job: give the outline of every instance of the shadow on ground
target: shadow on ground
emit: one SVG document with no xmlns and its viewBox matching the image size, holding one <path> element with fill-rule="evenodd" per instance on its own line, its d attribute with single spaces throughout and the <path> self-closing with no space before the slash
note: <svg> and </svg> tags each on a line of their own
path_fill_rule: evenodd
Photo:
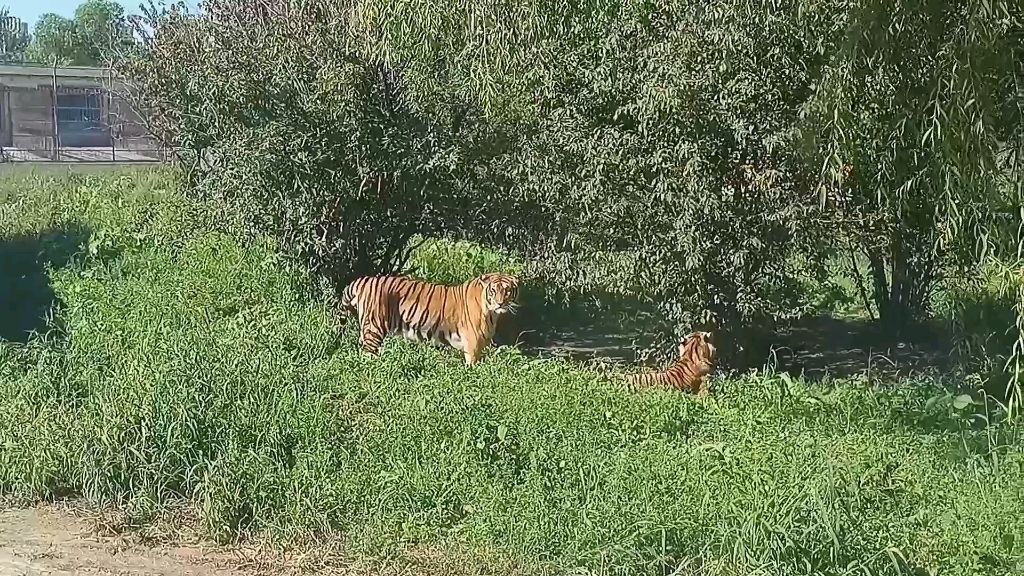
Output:
<svg viewBox="0 0 1024 576">
<path fill-rule="evenodd" d="M 665 345 L 665 354 L 646 357 L 637 352 L 665 343 L 665 331 L 672 329 L 661 320 L 661 315 L 651 304 L 610 294 L 590 295 L 586 298 L 570 296 L 552 288 L 524 289 L 519 311 L 499 324 L 495 339 L 497 345 L 518 345 L 523 354 L 532 357 L 564 357 L 576 362 L 595 361 L 616 364 L 632 364 L 639 363 L 653 365 L 667 361 L 675 345 Z"/>
<path fill-rule="evenodd" d="M 951 341 L 939 328 L 921 328 L 901 338 L 893 338 L 875 322 L 807 316 L 773 332 L 751 337 L 742 358 L 725 359 L 728 368 L 743 371 L 753 368 L 768 367 L 813 381 L 866 374 L 891 377 L 944 369 L 950 367 Z M 498 345 L 518 345 L 526 356 L 565 357 L 577 362 L 597 361 L 615 364 L 661 366 L 671 361 L 675 348 L 668 335 L 671 330 L 652 305 L 608 295 L 593 296 L 585 300 L 554 298 L 538 293 L 524 293 L 519 312 L 500 326 L 495 340 Z M 638 352 L 653 347 L 660 352 L 645 357 Z"/>
<path fill-rule="evenodd" d="M 939 326 L 923 326 L 898 338 L 888 332 L 877 322 L 817 316 L 797 319 L 787 327 L 760 339 L 756 344 L 756 358 L 763 358 L 762 365 L 813 381 L 819 381 L 828 377 L 841 378 L 867 374 L 891 377 L 905 377 L 916 374 L 951 368 L 952 341 Z"/>
<path fill-rule="evenodd" d="M 52 287 L 48 270 L 68 267 L 76 254 L 88 245 L 90 230 L 84 225 L 73 223 L 39 233 L 30 235 L 21 235 L 0 239 L 0 340 L 26 343 L 33 333 L 45 333 L 49 328 L 48 319 L 54 317 L 61 304 Z"/>
</svg>

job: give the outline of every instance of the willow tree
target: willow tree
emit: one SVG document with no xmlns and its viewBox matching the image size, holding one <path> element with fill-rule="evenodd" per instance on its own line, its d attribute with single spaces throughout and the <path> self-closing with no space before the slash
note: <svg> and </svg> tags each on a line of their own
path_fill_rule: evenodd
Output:
<svg viewBox="0 0 1024 576">
<path fill-rule="evenodd" d="M 943 275 L 968 273 L 994 251 L 990 241 L 1002 206 L 1020 204 L 1022 102 L 1024 98 L 1024 20 L 1021 3 L 920 0 L 894 3 L 877 0 L 858 0 L 836 13 L 835 26 L 826 35 L 829 63 L 823 70 L 820 88 L 810 104 L 817 137 L 814 144 L 831 178 L 845 181 L 845 195 L 825 199 L 844 216 L 846 236 L 868 257 L 875 301 L 882 321 L 896 332 L 928 316 L 930 296 Z"/>
</svg>

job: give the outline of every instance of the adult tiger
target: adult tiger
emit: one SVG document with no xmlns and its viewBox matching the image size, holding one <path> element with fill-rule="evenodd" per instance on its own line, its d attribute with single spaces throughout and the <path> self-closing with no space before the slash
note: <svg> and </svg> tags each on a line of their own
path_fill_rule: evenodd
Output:
<svg viewBox="0 0 1024 576">
<path fill-rule="evenodd" d="M 687 335 L 679 345 L 679 358 L 673 366 L 664 371 L 635 374 L 625 376 L 626 382 L 636 388 L 648 388 L 658 386 L 666 386 L 698 393 L 703 396 L 707 394 L 706 381 L 705 376 L 713 370 L 717 357 L 717 351 L 715 347 L 710 341 L 711 335 L 707 332 L 694 332 Z"/>
<path fill-rule="evenodd" d="M 389 334 L 400 335 L 412 341 L 430 340 L 449 345 L 463 352 L 467 365 L 471 366 L 479 362 L 483 349 L 492 341 L 499 315 L 515 311 L 519 292 L 519 278 L 501 272 L 481 275 L 457 286 L 436 284 L 402 276 L 374 276 L 357 278 L 344 289 L 340 304 L 343 308 L 358 317 L 360 333 L 359 341 L 365 351 L 373 355 L 377 355 L 385 336 Z"/>
</svg>

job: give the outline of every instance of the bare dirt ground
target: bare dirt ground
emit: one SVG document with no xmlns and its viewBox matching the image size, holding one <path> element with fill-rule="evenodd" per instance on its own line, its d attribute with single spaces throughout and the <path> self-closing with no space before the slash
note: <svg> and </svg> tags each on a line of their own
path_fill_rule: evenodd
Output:
<svg viewBox="0 0 1024 576">
<path fill-rule="evenodd" d="M 386 560 L 347 555 L 340 545 L 331 544 L 288 552 L 260 547 L 222 546 L 188 537 L 188 531 L 171 531 L 156 539 L 142 530 L 121 526 L 109 516 L 98 515 L 74 504 L 61 503 L 27 508 L 8 507 L 0 500 L 0 576 L 297 576 L 307 574 L 326 576 L 477 576 L 489 575 L 518 576 L 545 574 L 504 559 L 442 548 L 414 547 Z"/>
<path fill-rule="evenodd" d="M 245 559 L 229 550 L 197 546 L 149 546 L 127 544 L 122 537 L 99 535 L 93 522 L 52 506 L 0 510 L 0 576 L 128 576 L 246 576 L 254 574 L 270 574 L 267 570 L 255 569 Z"/>
</svg>

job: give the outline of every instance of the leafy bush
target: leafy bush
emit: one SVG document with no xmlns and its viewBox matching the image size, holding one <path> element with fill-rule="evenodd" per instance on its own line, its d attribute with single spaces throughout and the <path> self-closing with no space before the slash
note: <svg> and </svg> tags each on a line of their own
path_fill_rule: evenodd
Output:
<svg viewBox="0 0 1024 576">
<path fill-rule="evenodd" d="M 196 193 L 224 199 L 243 217 L 252 235 L 277 237 L 285 251 L 339 288 L 356 275 L 399 270 L 407 262 L 415 234 L 437 235 L 456 230 L 486 207 L 483 197 L 468 194 L 466 185 L 485 162 L 464 117 L 427 117 L 405 94 L 402 67 L 366 56 L 353 47 L 344 31 L 352 26 L 346 13 L 318 4 L 288 10 L 287 3 L 256 4 L 223 0 L 207 4 L 202 18 L 176 12 L 163 15 L 149 51 L 125 64 L 125 74 L 137 81 L 139 104 L 153 111 L 154 129 L 176 148 Z"/>
<path fill-rule="evenodd" d="M 679 334 L 711 322 L 723 332 L 724 358 L 738 362 L 747 327 L 765 326 L 792 315 L 800 308 L 787 256 L 794 251 L 815 246 L 823 230 L 815 224 L 816 198 L 811 171 L 793 153 L 792 130 L 812 82 L 813 65 L 805 62 L 807 34 L 787 9 L 768 14 L 739 3 L 725 3 L 707 11 L 703 3 L 677 2 L 666 5 L 608 3 L 593 11 L 537 16 L 539 35 L 555 19 L 562 31 L 544 37 L 522 75 L 536 79 L 529 88 L 537 104 L 522 113 L 529 137 L 501 169 L 522 194 L 548 209 L 537 266 L 552 283 L 584 292 L 606 291 L 654 302 Z"/>
</svg>

